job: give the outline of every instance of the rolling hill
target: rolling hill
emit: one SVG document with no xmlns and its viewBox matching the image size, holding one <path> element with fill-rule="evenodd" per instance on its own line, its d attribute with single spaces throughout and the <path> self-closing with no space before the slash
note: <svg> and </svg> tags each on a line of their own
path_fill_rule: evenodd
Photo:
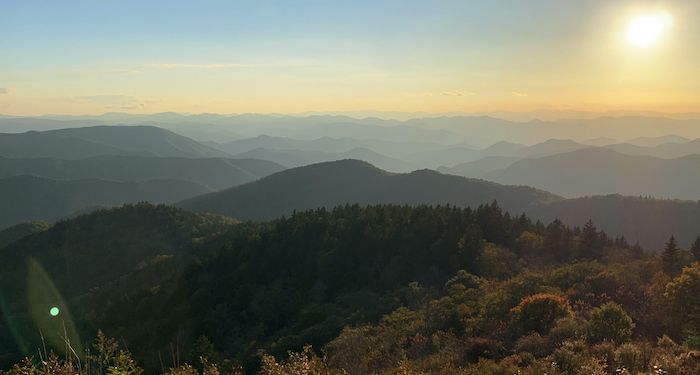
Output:
<svg viewBox="0 0 700 375">
<path fill-rule="evenodd" d="M 59 129 L 39 132 L 33 131 L 16 134 L 0 134 L 0 156 L 15 158 L 42 158 L 76 159 L 102 155 L 127 155 L 198 158 L 209 157 L 224 157 L 228 155 L 224 152 L 199 143 L 191 139 L 166 130 L 150 126 L 96 126 L 90 127 Z"/>
<path fill-rule="evenodd" d="M 10 227 L 0 230 L 0 248 L 4 247 L 29 235 L 47 230 L 51 226 L 49 223 L 42 221 L 33 221 L 29 222 L 26 222 L 14 225 Z"/>
<path fill-rule="evenodd" d="M 348 203 L 371 204 L 389 203 L 402 204 L 450 204 L 460 206 L 476 206 L 497 200 L 501 206 L 515 213 L 526 212 L 530 207 L 561 198 L 552 194 L 526 187 L 506 186 L 485 181 L 441 174 L 431 170 L 421 170 L 405 174 L 393 174 L 377 168 L 368 163 L 357 160 L 332 161 L 283 171 L 254 182 L 181 202 L 178 206 L 193 210 L 224 214 L 243 220 L 264 220 L 290 214 L 294 211 L 341 205 Z"/>
<path fill-rule="evenodd" d="M 246 159 L 154 157 L 128 156 L 114 156 L 106 155 L 74 160 L 66 160 L 42 158 L 28 159 L 17 159 L 0 157 L 0 178 L 21 175 L 30 175 L 61 180 L 84 179 L 98 179 L 123 182 L 168 179 L 174 179 L 193 182 L 205 186 L 211 190 L 219 190 L 255 180 L 285 169 L 280 165 L 266 160 Z"/>
<path fill-rule="evenodd" d="M 676 159 L 664 159 L 640 155 L 626 155 L 604 148 L 590 148 L 541 158 L 525 159 L 515 162 L 501 170 L 484 173 L 479 177 L 505 184 L 522 184 L 546 190 L 567 197 L 578 197 L 590 195 L 613 194 L 651 196 L 661 198 L 673 198 L 695 200 L 700 200 L 700 192 L 697 188 L 700 184 L 700 155 L 691 155 Z M 458 172 L 457 168 L 451 168 L 451 173 Z"/>
<path fill-rule="evenodd" d="M 540 206 L 528 213 L 532 216 L 547 222 L 557 218 L 569 225 L 582 226 L 590 219 L 600 228 L 613 235 L 622 236 L 633 243 L 637 241 L 648 250 L 660 252 L 668 238 L 673 235 L 682 246 L 688 247 L 700 234 L 700 202 L 696 201 L 669 200 L 638 197 L 629 197 L 613 194 L 614 195 L 597 196 L 563 200 Z"/>
<path fill-rule="evenodd" d="M 580 225 L 591 219 L 602 229 L 614 236 L 623 236 L 632 242 L 639 241 L 645 248 L 658 250 L 670 235 L 675 235 L 683 246 L 687 246 L 700 232 L 697 219 L 700 215 L 700 203 L 689 201 L 649 199 L 647 200 L 616 195 L 587 197 L 568 200 L 542 190 L 523 186 L 513 186 L 443 174 L 428 170 L 421 170 L 406 174 L 393 174 L 356 160 L 342 160 L 286 170 L 248 184 L 186 200 L 176 205 L 193 211 L 219 213 L 243 220 L 265 220 L 290 214 L 295 211 L 342 205 L 347 203 L 374 204 L 390 203 L 411 205 L 426 204 L 449 204 L 457 206 L 475 206 L 497 200 L 499 205 L 513 214 L 525 213 L 534 219 L 542 220 L 547 223 L 556 218 L 561 218 L 565 224 Z M 654 213 L 663 211 L 663 216 Z"/>
<path fill-rule="evenodd" d="M 436 143 L 424 142 L 401 142 L 372 139 L 362 139 L 321 137 L 313 140 L 302 140 L 286 137 L 269 136 L 264 134 L 251 138 L 241 139 L 223 143 L 219 143 L 214 146 L 232 155 L 238 154 L 256 149 L 287 150 L 317 151 L 330 152 L 343 152 L 358 148 L 365 148 L 378 151 L 385 155 L 400 158 L 416 152 L 435 150 L 445 147 L 444 145 Z"/>
<path fill-rule="evenodd" d="M 354 159 L 366 161 L 383 169 L 395 172 L 404 172 L 417 169 L 414 165 L 404 161 L 386 156 L 366 148 L 356 148 L 342 152 L 330 152 L 306 150 L 280 150 L 259 148 L 242 153 L 233 156 L 237 158 L 249 158 L 266 160 L 283 165 L 287 167 L 298 167 L 323 162 L 347 159 Z"/>
<path fill-rule="evenodd" d="M 522 159 L 522 158 L 510 156 L 489 156 L 473 161 L 459 164 L 452 167 L 442 167 L 437 170 L 443 173 L 473 178 L 481 178 L 491 172 L 503 169 Z"/>
<path fill-rule="evenodd" d="M 0 228 L 5 228 L 23 222 L 40 220 L 47 221 L 53 221 L 70 215 L 77 211 L 84 210 L 92 207 L 111 206 L 144 201 L 156 203 L 171 203 L 211 191 L 203 186 L 195 183 L 178 180 L 155 180 L 140 182 L 119 182 L 91 179 L 61 181 L 42 178 L 34 176 L 15 176 L 0 179 Z"/>
</svg>

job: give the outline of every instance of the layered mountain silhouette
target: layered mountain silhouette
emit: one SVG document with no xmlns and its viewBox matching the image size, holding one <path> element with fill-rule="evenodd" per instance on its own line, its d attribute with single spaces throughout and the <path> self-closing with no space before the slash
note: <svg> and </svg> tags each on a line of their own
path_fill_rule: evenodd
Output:
<svg viewBox="0 0 700 375">
<path fill-rule="evenodd" d="M 98 126 L 92 127 L 61 129 L 38 132 L 34 131 L 16 134 L 0 134 L 0 156 L 15 158 L 37 158 L 41 157 L 65 159 L 75 159 L 103 155 L 135 155 L 144 156 L 197 158 L 208 157 L 224 157 L 229 155 L 224 152 L 199 143 L 191 139 L 160 128 L 149 126 Z"/>
<path fill-rule="evenodd" d="M 452 174 L 466 177 L 477 178 L 481 178 L 487 175 L 491 172 L 504 169 L 516 162 L 523 159 L 519 157 L 513 156 L 488 156 L 481 159 L 459 164 L 452 167 L 442 167 L 438 168 L 439 171 L 448 174 Z"/>
<path fill-rule="evenodd" d="M 546 190 L 567 197 L 576 197 L 616 193 L 624 195 L 700 200 L 700 172 L 700 155 L 691 155 L 675 159 L 665 159 L 641 155 L 626 155 L 604 148 L 590 148 L 567 153 L 532 159 L 524 159 L 514 162 L 502 169 L 478 174 L 479 177 L 506 184 L 522 184 Z M 450 173 L 456 172 L 460 174 L 471 175 L 472 171 L 468 170 L 469 164 L 449 169 Z M 498 159 L 507 165 L 509 160 Z"/>
<path fill-rule="evenodd" d="M 129 156 L 114 156 L 106 155 L 74 160 L 67 160 L 43 158 L 19 159 L 0 157 L 0 178 L 21 175 L 31 175 L 59 180 L 82 179 L 98 179 L 116 181 L 145 181 L 157 179 L 174 179 L 193 182 L 204 186 L 213 191 L 253 181 L 284 169 L 281 165 L 266 160 L 246 159 L 155 157 Z"/>
<path fill-rule="evenodd" d="M 700 232 L 700 202 L 696 201 L 669 200 L 638 197 L 627 197 L 616 194 L 597 196 L 562 200 L 543 205 L 528 213 L 546 223 L 557 218 L 570 225 L 583 226 L 589 219 L 608 233 L 618 236 L 623 236 L 633 243 L 637 241 L 648 250 L 660 252 L 670 236 L 674 236 L 682 246 L 690 246 Z"/>
<path fill-rule="evenodd" d="M 325 137 L 309 140 L 303 140 L 287 137 L 271 136 L 263 134 L 252 138 L 240 139 L 223 143 L 213 143 L 214 146 L 232 155 L 238 154 L 257 149 L 282 150 L 321 151 L 338 153 L 360 148 L 370 149 L 391 157 L 402 158 L 417 152 L 438 150 L 446 146 L 438 143 L 428 142 L 403 142 L 372 139 L 339 138 Z"/>
<path fill-rule="evenodd" d="M 0 208 L 0 228 L 5 228 L 23 222 L 39 220 L 52 221 L 69 216 L 74 213 L 93 207 L 113 206 L 144 201 L 155 203 L 170 203 L 205 193 L 210 190 L 204 186 L 191 182 L 179 180 L 153 180 L 141 182 L 118 182 L 94 179 L 71 180 L 63 181 L 30 176 L 16 176 L 0 179 Z"/>
<path fill-rule="evenodd" d="M 642 145 L 653 145 L 660 142 L 642 139 L 664 137 L 668 134 L 677 134 L 689 139 L 700 138 L 700 120 L 691 118 L 665 118 L 657 114 L 633 115 L 619 112 L 613 116 L 574 118 L 564 118 L 555 121 L 545 120 L 512 121 L 486 116 L 449 116 L 416 118 L 404 121 L 383 119 L 374 117 L 356 118 L 347 116 L 327 115 L 293 116 L 249 114 L 236 115 L 159 113 L 146 115 L 119 113 L 110 113 L 97 116 L 69 116 L 15 117 L 0 118 L 0 132 L 14 132 L 28 130 L 40 130 L 97 125 L 128 124 L 132 125 L 147 124 L 171 130 L 200 141 L 226 141 L 236 138 L 249 138 L 263 134 L 309 140 L 325 136 L 339 138 L 371 139 L 398 142 L 436 142 L 448 145 L 464 140 L 473 145 L 482 147 L 506 139 L 516 143 L 533 144 L 549 138 L 570 139 L 592 139 L 601 137 L 617 139 L 641 138 L 633 141 Z M 469 161 L 461 159 L 453 164 Z"/>
<path fill-rule="evenodd" d="M 294 211 L 341 205 L 348 203 L 373 204 L 391 203 L 400 204 L 449 204 L 461 206 L 476 206 L 497 200 L 505 208 L 515 213 L 520 213 L 542 203 L 562 199 L 552 194 L 527 187 L 506 186 L 490 182 L 447 175 L 429 170 L 420 170 L 405 174 L 390 173 L 358 160 L 341 160 L 292 169 L 272 175 L 255 182 L 180 202 L 178 206 L 194 210 L 224 214 L 243 220 L 264 220 L 290 214 Z"/>
<path fill-rule="evenodd" d="M 307 150 L 279 150 L 260 148 L 234 155 L 235 158 L 247 158 L 264 160 L 268 160 L 286 167 L 296 167 L 323 162 L 350 159 L 356 159 L 366 161 L 383 169 L 395 172 L 407 172 L 417 168 L 413 165 L 404 161 L 386 156 L 366 148 L 354 148 L 350 150 L 342 152 L 330 152 Z"/>
<path fill-rule="evenodd" d="M 648 249 L 659 249 L 672 233 L 684 244 L 690 243 L 700 232 L 693 219 L 700 214 L 700 204 L 688 201 L 650 199 L 644 200 L 616 195 L 569 200 L 545 191 L 523 186 L 513 186 L 443 174 L 428 170 L 421 170 L 405 174 L 392 174 L 359 160 L 342 160 L 286 170 L 256 181 L 219 192 L 207 194 L 177 203 L 179 207 L 201 212 L 219 213 L 243 220 L 266 220 L 304 210 L 342 205 L 350 203 L 369 204 L 385 204 L 430 205 L 447 204 L 473 207 L 494 201 L 514 215 L 524 213 L 534 218 L 548 222 L 556 218 L 562 218 L 566 224 L 581 225 L 591 218 L 604 230 L 615 236 L 623 236 L 632 241 L 638 241 Z M 634 205 L 638 202 L 641 206 L 637 209 L 648 213 L 629 221 L 629 209 L 614 209 L 619 205 Z M 688 219 L 690 224 L 671 227 L 671 223 L 676 223 Z M 666 212 L 664 218 L 653 215 L 654 209 Z M 667 226 L 668 232 L 656 228 Z M 617 222 L 631 223 L 623 227 Z"/>
</svg>

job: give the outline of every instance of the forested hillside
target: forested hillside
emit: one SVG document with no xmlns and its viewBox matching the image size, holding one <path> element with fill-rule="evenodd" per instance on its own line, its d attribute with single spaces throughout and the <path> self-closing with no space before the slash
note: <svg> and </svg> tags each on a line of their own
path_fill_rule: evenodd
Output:
<svg viewBox="0 0 700 375">
<path fill-rule="evenodd" d="M 525 213 L 534 220 L 549 222 L 558 218 L 568 225 L 579 226 L 592 219 L 603 229 L 612 235 L 624 237 L 650 250 L 660 250 L 669 236 L 675 235 L 681 244 L 688 247 L 700 231 L 700 203 L 694 201 L 670 200 L 612 195 L 566 199 L 548 192 L 525 186 L 503 185 L 483 180 L 442 174 L 431 170 L 420 170 L 403 174 L 390 173 L 358 160 L 341 160 L 286 170 L 251 183 L 196 197 L 176 204 L 181 207 L 197 211 L 221 213 L 242 220 L 268 220 L 290 214 L 296 210 L 306 210 L 324 207 L 329 208 L 348 203 L 369 204 L 445 205 L 449 204 L 461 207 L 474 207 L 496 200 L 502 208 L 514 215 Z"/>
<path fill-rule="evenodd" d="M 411 205 L 430 204 L 450 204 L 461 207 L 476 206 L 496 200 L 509 211 L 518 214 L 543 203 L 562 199 L 557 196 L 543 191 L 523 186 L 507 186 L 485 181 L 441 174 L 431 170 L 420 170 L 403 174 L 395 174 L 380 169 L 364 161 L 350 159 L 323 163 L 287 170 L 248 184 L 186 200 L 177 205 L 192 210 L 225 214 L 243 220 L 267 220 L 290 214 L 296 210 L 306 210 L 324 207 L 329 208 L 345 204 L 407 204 Z"/>
<path fill-rule="evenodd" d="M 148 202 L 159 203 L 171 203 L 208 192 L 209 188 L 193 182 L 178 180 L 151 180 L 139 182 L 119 182 L 95 179 L 59 180 L 24 175 L 5 178 L 0 178 L 0 229 L 28 221 L 53 221 L 96 208 L 117 206 L 126 203 Z"/>
<path fill-rule="evenodd" d="M 144 181 L 159 179 L 179 180 L 193 182 L 207 187 L 212 190 L 218 190 L 253 181 L 284 169 L 281 165 L 266 160 L 215 158 L 184 158 L 101 155 L 82 159 L 72 160 L 45 158 L 0 158 L 0 178 L 23 175 L 30 175 L 58 180 L 97 179 L 125 182 Z"/>
<path fill-rule="evenodd" d="M 61 351 L 66 343 L 55 335 L 66 331 L 76 348 L 97 334 L 97 328 L 118 339 L 150 373 L 205 356 L 222 369 L 236 367 L 249 373 L 280 374 L 342 373 L 359 374 L 511 374 L 601 374 L 621 368 L 649 372 L 654 365 L 675 374 L 691 374 L 700 369 L 697 356 L 700 307 L 695 303 L 700 281 L 700 240 L 690 249 L 680 249 L 671 238 L 661 256 L 651 255 L 621 239 L 610 238 L 590 223 L 581 228 L 569 228 L 556 221 L 545 225 L 504 213 L 495 203 L 472 209 L 450 207 L 362 206 L 352 205 L 302 212 L 269 222 L 240 223 L 218 216 L 195 214 L 164 206 L 138 205 L 85 214 L 19 240 L 0 250 L 3 294 L 2 360 L 5 367 L 26 355 L 35 356 L 43 332 L 46 342 Z M 313 349 L 281 363 L 289 350 L 300 351 L 309 343 Z M 60 308 L 60 320 L 47 315 L 50 306 Z M 112 364 L 129 374 L 126 363 L 117 361 Z M 293 372 L 291 368 L 302 363 L 305 372 Z M 279 359 L 259 355 L 260 348 Z"/>
</svg>

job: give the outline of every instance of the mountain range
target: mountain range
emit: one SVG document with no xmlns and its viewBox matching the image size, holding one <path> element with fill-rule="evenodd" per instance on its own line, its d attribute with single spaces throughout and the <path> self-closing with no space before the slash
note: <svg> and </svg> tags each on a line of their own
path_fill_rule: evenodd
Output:
<svg viewBox="0 0 700 375">
<path fill-rule="evenodd" d="M 258 148 L 249 151 L 234 155 L 233 158 L 240 158 L 264 160 L 270 161 L 288 167 L 297 167 L 329 161 L 334 161 L 348 159 L 355 159 L 362 160 L 386 170 L 394 172 L 408 172 L 416 169 L 415 165 L 398 159 L 386 156 L 366 148 L 354 148 L 347 151 L 339 152 L 330 152 L 306 150 L 282 150 Z"/>
<path fill-rule="evenodd" d="M 502 169 L 489 171 L 480 174 L 481 178 L 506 184 L 521 184 L 535 187 L 568 197 L 577 197 L 615 193 L 625 195 L 700 200 L 700 172 L 700 155 L 690 155 L 675 159 L 665 159 L 642 155 L 626 155 L 604 148 L 590 148 L 541 158 L 525 159 L 513 162 Z M 504 164 L 510 163 L 509 159 L 497 159 Z M 495 168 L 498 163 L 491 163 Z"/>
<path fill-rule="evenodd" d="M 75 159 L 103 155 L 130 155 L 164 157 L 185 157 L 190 158 L 213 157 L 224 157 L 228 155 L 224 152 L 199 143 L 191 139 L 160 128 L 149 126 L 96 126 L 88 127 L 51 130 L 38 132 L 32 131 L 21 133 L 8 133 L 0 134 L 0 156 L 15 158 L 46 158 Z"/>
<path fill-rule="evenodd" d="M 486 181 L 442 174 L 434 171 L 420 170 L 405 174 L 394 174 L 379 169 L 365 162 L 354 160 L 342 160 L 286 170 L 256 181 L 218 192 L 203 195 L 180 202 L 176 206 L 195 211 L 223 214 L 242 220 L 267 220 L 300 211 L 322 207 L 329 208 L 350 203 L 369 204 L 443 205 L 468 206 L 474 207 L 496 201 L 513 215 L 526 214 L 535 219 L 540 219 L 547 223 L 558 218 L 571 225 L 582 225 L 590 219 L 612 235 L 625 237 L 650 249 L 659 249 L 671 234 L 684 244 L 689 244 L 700 232 L 694 219 L 700 216 L 700 203 L 676 200 L 642 199 L 614 195 L 569 199 L 531 187 L 504 185 Z M 639 204 L 638 212 L 647 212 L 630 220 L 629 213 L 636 210 L 615 209 L 614 207 Z M 651 213 L 664 211 L 663 220 Z M 688 219 L 686 225 L 674 225 Z M 622 226 L 619 222 L 629 223 Z"/>
<path fill-rule="evenodd" d="M 222 191 L 205 195 L 181 202 L 177 205 L 191 210 L 224 214 L 243 220 L 266 220 L 304 210 L 355 203 L 364 204 L 382 204 L 386 203 L 476 206 L 498 200 L 503 207 L 515 213 L 521 213 L 544 202 L 562 199 L 552 194 L 527 187 L 506 186 L 490 182 L 440 174 L 430 170 L 420 170 L 405 174 L 393 174 L 377 168 L 366 162 L 355 160 L 341 160 L 287 170 L 253 182 Z"/>
<path fill-rule="evenodd" d="M 199 184 L 213 191 L 253 181 L 284 169 L 281 165 L 266 160 L 248 159 L 213 158 L 152 157 L 103 155 L 79 159 L 25 158 L 21 159 L 0 157 L 0 178 L 21 175 L 31 175 L 60 180 L 83 179 L 98 179 L 123 182 L 132 181 L 144 181 L 156 179 L 167 179 L 187 181 Z"/>
<path fill-rule="evenodd" d="M 3 210 L 0 214 L 0 228 L 5 228 L 23 222 L 40 220 L 53 221 L 93 208 L 106 207 L 146 201 L 154 203 L 170 203 L 205 193 L 210 190 L 196 183 L 179 180 L 152 180 L 141 182 L 120 182 L 92 179 L 70 180 L 64 181 L 47 179 L 34 176 L 15 176 L 0 179 L 0 206 Z"/>
<path fill-rule="evenodd" d="M 700 154 L 693 154 L 673 159 L 668 159 L 644 155 L 624 154 L 605 147 L 598 148 L 582 148 L 574 151 L 533 158 L 522 158 L 511 156 L 488 157 L 449 168 L 440 168 L 440 172 L 468 177 L 481 178 L 506 184 L 520 184 L 540 188 L 565 197 L 579 197 L 615 193 L 625 195 L 700 200 L 700 192 L 697 188 L 700 184 L 700 176 L 696 173 L 700 168 Z"/>
<path fill-rule="evenodd" d="M 248 114 L 233 115 L 161 113 L 146 115 L 119 113 L 109 113 L 96 116 L 52 116 L 32 117 L 0 116 L 0 132 L 13 132 L 117 124 L 158 126 L 201 141 L 230 141 L 235 139 L 255 137 L 262 134 L 310 140 L 325 136 L 337 138 L 377 139 L 402 142 L 432 142 L 452 144 L 462 141 L 481 148 L 502 140 L 506 137 L 509 141 L 524 144 L 538 143 L 550 138 L 588 140 L 602 137 L 622 140 L 638 138 L 652 138 L 674 134 L 690 139 L 700 138 L 700 119 L 664 117 L 657 114 L 638 115 L 622 114 L 611 115 L 603 114 L 597 116 L 588 114 L 585 118 L 573 119 L 512 121 L 486 116 L 448 116 L 415 118 L 402 121 L 373 117 L 357 118 L 335 115 L 319 115 L 299 116 Z"/>
<path fill-rule="evenodd" d="M 285 137 L 260 136 L 233 141 L 203 143 L 158 127 L 133 125 L 81 127 L 0 135 L 0 175 L 5 203 L 12 208 L 4 211 L 0 226 L 4 227 L 30 220 L 54 220 L 98 206 L 109 206 L 144 200 L 169 203 L 184 200 L 181 205 L 190 209 L 223 213 L 244 220 L 263 220 L 289 214 L 293 211 L 349 203 L 447 204 L 473 206 L 497 200 L 513 214 L 527 213 L 538 219 L 551 220 L 554 207 L 572 202 L 563 197 L 581 197 L 576 206 L 585 205 L 589 196 L 614 194 L 697 200 L 697 179 L 699 141 L 676 136 L 648 137 L 597 147 L 567 139 L 552 139 L 531 145 L 502 141 L 481 149 L 455 139 L 449 144 L 428 139 L 417 141 L 383 139 L 398 129 L 408 135 L 416 122 L 388 123 L 370 119 L 367 125 L 356 129 L 384 134 L 377 139 L 367 140 L 346 136 L 340 138 L 324 137 L 304 140 Z M 646 247 L 657 248 L 666 239 L 656 231 L 650 231 L 651 220 L 641 221 L 633 229 L 616 227 L 610 222 L 611 234 L 640 239 Z M 664 207 L 671 216 L 692 217 L 693 202 L 651 199 L 646 205 Z M 337 121 L 330 129 L 347 129 L 342 117 L 319 116 L 293 119 L 309 121 L 299 129 L 324 126 L 325 121 Z M 424 165 L 453 159 L 470 161 L 437 172 L 418 168 Z M 285 124 L 287 120 L 253 115 L 236 119 L 251 124 Z M 690 228 L 682 227 L 677 235 L 682 242 L 697 234 Z M 577 225 L 586 218 L 572 213 L 568 220 Z M 387 156 L 372 149 L 386 146 L 387 153 L 402 157 Z M 158 120 L 181 119 L 180 115 L 164 115 Z M 612 218 L 624 219 L 599 207 L 596 212 L 606 212 Z M 609 195 L 608 200 L 633 199 L 615 195 Z M 227 122 L 215 116 L 210 119 L 220 125 Z M 643 238 L 646 231 L 657 233 L 654 238 Z M 50 123 L 76 120 L 45 119 Z M 288 171 L 282 171 L 286 167 L 307 166 Z M 446 174 L 455 174 L 473 177 L 469 179 Z"/>
</svg>

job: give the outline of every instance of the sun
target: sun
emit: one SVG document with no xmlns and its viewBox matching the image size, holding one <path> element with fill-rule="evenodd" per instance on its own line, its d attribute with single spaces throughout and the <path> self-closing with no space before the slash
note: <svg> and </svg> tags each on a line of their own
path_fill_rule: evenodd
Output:
<svg viewBox="0 0 700 375">
<path fill-rule="evenodd" d="M 657 12 L 659 13 L 638 16 L 632 19 L 631 20 L 628 27 L 627 34 L 628 41 L 633 44 L 640 47 L 646 47 L 655 44 L 661 37 L 673 24 L 673 18 L 668 12 Z"/>
</svg>

